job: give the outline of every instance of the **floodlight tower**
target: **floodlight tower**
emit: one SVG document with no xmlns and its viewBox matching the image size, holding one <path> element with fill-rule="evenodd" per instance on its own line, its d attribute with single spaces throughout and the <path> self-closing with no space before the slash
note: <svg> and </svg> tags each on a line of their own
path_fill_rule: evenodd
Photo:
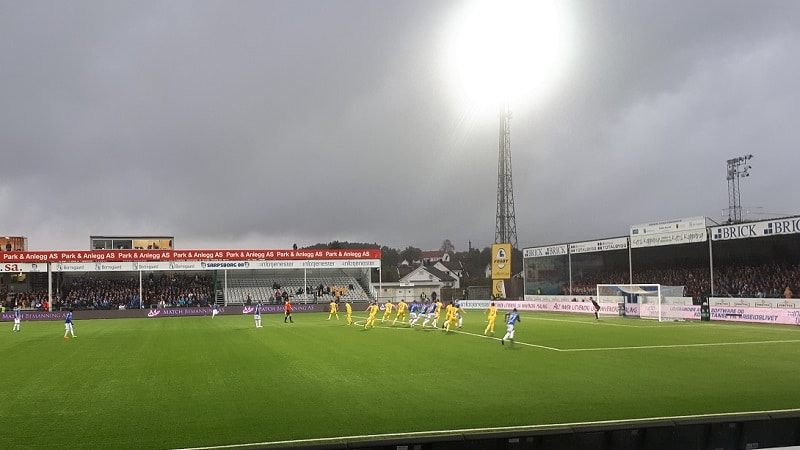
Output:
<svg viewBox="0 0 800 450">
<path fill-rule="evenodd" d="M 499 148 L 498 171 L 497 199 L 496 222 L 495 243 L 511 243 L 513 248 L 517 248 L 517 236 L 513 190 L 510 141 L 510 125 L 511 113 L 508 103 L 505 103 L 500 111 L 499 130 Z"/>
<path fill-rule="evenodd" d="M 727 175 L 729 203 L 727 223 L 742 223 L 742 210 L 740 196 L 740 188 L 739 184 L 741 178 L 749 176 L 749 171 L 752 167 L 749 165 L 748 161 L 753 158 L 752 154 L 727 160 Z"/>
</svg>

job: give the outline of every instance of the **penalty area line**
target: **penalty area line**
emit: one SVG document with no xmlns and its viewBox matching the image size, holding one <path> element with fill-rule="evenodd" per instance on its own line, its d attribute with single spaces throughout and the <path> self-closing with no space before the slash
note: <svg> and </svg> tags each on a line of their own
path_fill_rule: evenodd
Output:
<svg viewBox="0 0 800 450">
<path fill-rule="evenodd" d="M 563 352 L 564 350 L 552 347 L 524 342 L 515 340 L 512 340 L 513 344 L 526 346 L 559 352 Z M 468 332 L 460 330 L 451 330 L 453 332 L 472 336 L 487 339 L 498 340 L 502 340 L 495 336 L 488 336 L 475 333 Z"/>
<path fill-rule="evenodd" d="M 206 450 L 229 449 L 253 447 L 269 447 L 293 445 L 346 442 L 351 441 L 361 441 L 373 439 L 388 439 L 443 436 L 452 435 L 517 431 L 522 432 L 546 429 L 568 428 L 592 426 L 632 424 L 660 421 L 690 420 L 722 418 L 746 415 L 764 415 L 800 412 L 800 409 L 785 409 L 781 410 L 766 410 L 671 416 L 649 417 L 627 419 L 592 421 L 512 426 L 471 428 L 391 433 L 355 435 L 335 437 L 272 441 L 197 447 L 176 448 L 172 450 Z"/>
<path fill-rule="evenodd" d="M 516 340 L 512 340 L 513 344 L 559 352 L 565 351 L 564 350 L 552 347 L 524 342 Z M 451 329 L 449 332 L 457 333 L 485 339 L 496 340 L 498 341 L 502 339 L 495 336 L 488 336 L 456 329 Z M 374 328 L 381 329 L 386 329 L 411 330 L 416 329 L 412 327 L 400 327 L 382 326 Z M 424 328 L 420 328 L 420 330 L 427 330 L 445 331 L 442 327 L 435 328 L 433 327 Z"/>
</svg>

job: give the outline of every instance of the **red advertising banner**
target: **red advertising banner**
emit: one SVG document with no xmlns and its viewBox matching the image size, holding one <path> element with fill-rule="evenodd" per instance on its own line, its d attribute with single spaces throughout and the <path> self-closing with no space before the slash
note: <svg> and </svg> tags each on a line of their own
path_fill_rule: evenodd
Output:
<svg viewBox="0 0 800 450">
<path fill-rule="evenodd" d="M 381 259 L 381 249 L 324 249 L 322 250 L 102 250 L 80 251 L 38 251 L 0 252 L 0 262 L 102 262 L 151 261 L 216 261 L 239 260 L 343 260 Z"/>
</svg>

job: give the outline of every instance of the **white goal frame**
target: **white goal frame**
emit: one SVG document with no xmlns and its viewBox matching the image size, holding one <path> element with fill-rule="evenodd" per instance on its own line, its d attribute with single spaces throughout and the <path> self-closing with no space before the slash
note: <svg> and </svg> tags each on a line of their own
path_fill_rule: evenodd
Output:
<svg viewBox="0 0 800 450">
<path fill-rule="evenodd" d="M 683 286 L 663 286 L 660 284 L 598 284 L 596 291 L 598 301 L 608 301 L 610 297 L 614 298 L 618 303 L 623 303 L 623 308 L 625 303 L 638 303 L 640 313 L 638 317 L 645 319 L 654 319 L 660 322 L 678 320 L 675 318 L 669 317 L 664 313 L 669 309 L 664 307 L 665 290 L 671 290 L 675 288 L 679 288 L 683 291 Z M 636 296 L 636 302 L 630 302 L 629 298 Z M 655 306 L 655 310 L 651 312 L 653 306 Z"/>
</svg>

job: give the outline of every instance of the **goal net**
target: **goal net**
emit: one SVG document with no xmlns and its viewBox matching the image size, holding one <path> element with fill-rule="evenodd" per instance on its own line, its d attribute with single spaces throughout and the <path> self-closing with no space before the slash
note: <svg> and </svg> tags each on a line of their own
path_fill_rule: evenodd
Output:
<svg viewBox="0 0 800 450">
<path fill-rule="evenodd" d="M 614 302 L 622 304 L 632 311 L 632 316 L 663 321 L 683 320 L 680 307 L 673 304 L 675 299 L 682 299 L 684 286 L 668 286 L 657 284 L 598 284 L 597 289 L 598 302 Z"/>
</svg>

